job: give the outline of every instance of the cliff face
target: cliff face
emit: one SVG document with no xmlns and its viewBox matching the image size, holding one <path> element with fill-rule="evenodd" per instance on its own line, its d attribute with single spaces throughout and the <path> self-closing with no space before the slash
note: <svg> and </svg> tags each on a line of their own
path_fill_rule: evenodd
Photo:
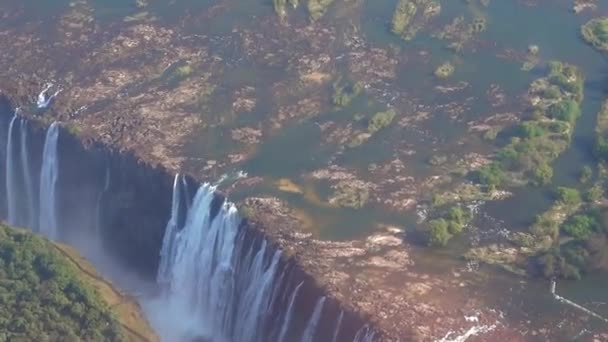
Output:
<svg viewBox="0 0 608 342">
<path fill-rule="evenodd" d="M 100 242 L 103 251 L 119 262 L 128 270 L 145 279 L 154 280 L 159 266 L 160 252 L 166 227 L 170 216 L 174 175 L 162 167 L 147 164 L 129 153 L 115 151 L 99 143 L 81 140 L 63 128 L 59 136 L 58 149 L 59 176 L 57 183 L 57 199 L 61 230 L 58 239 L 87 252 L 95 243 Z M 288 300 L 299 284 L 303 285 L 299 291 L 293 312 L 294 331 L 303 331 L 315 305 L 321 297 L 326 297 L 324 305 L 324 317 L 332 317 L 321 322 L 316 337 L 332 341 L 336 330 L 336 321 L 340 321 L 339 340 L 352 341 L 358 333 L 372 331 L 367 319 L 351 307 L 344 306 L 332 292 L 321 286 L 313 276 L 300 267 L 300 262 L 295 255 L 287 255 L 281 259 L 279 268 L 289 275 L 279 290 L 282 302 L 272 307 L 272 316 L 284 317 Z M 27 155 L 32 170 L 40 170 L 46 127 L 45 117 L 32 116 L 15 127 L 11 137 L 20 143 L 22 134 L 27 137 Z M 244 221 L 241 226 L 246 244 L 238 247 L 244 250 L 254 249 L 270 237 L 256 223 Z M 0 113 L 0 136 L 8 140 L 8 126 L 14 114 L 10 102 L 5 98 L 0 101 L 3 107 Z M 182 200 L 186 203 L 191 201 L 200 183 L 192 177 L 185 177 L 185 189 Z M 210 208 L 212 218 L 216 215 L 225 200 L 224 195 L 216 194 Z M 31 176 L 36 193 L 40 186 L 35 171 Z M 2 196 L 2 215 L 6 217 L 6 196 Z M 6 144 L 2 144 L 2 163 L 6 163 Z M 0 182 L 2 193 L 6 194 L 6 182 Z M 273 242 L 273 250 L 287 247 Z M 0 177 L 6 177 L 6 165 L 3 166 Z M 292 229 L 291 225 L 275 229 Z M 266 327 L 275 331 L 278 327 Z"/>
<path fill-rule="evenodd" d="M 104 244 L 111 252 L 119 256 L 126 264 L 146 277 L 153 277 L 158 266 L 159 253 L 165 228 L 169 215 L 172 185 L 171 176 L 162 168 L 146 165 L 129 153 L 117 153 L 100 144 L 91 144 L 86 146 L 73 135 L 61 133 L 58 148 L 62 151 L 59 155 L 60 174 L 58 180 L 59 196 L 57 209 L 64 220 L 63 236 L 73 236 L 78 227 L 98 227 Z M 26 125 L 29 159 L 32 171 L 40 169 L 46 127 L 43 121 L 31 120 Z M 6 99 L 4 99 L 0 119 L 2 123 L 0 130 L 0 137 L 7 139 L 9 123 L 13 114 Z M 6 144 L 2 145 L 2 163 L 6 163 Z M 30 175 L 37 191 L 39 179 L 34 175 Z M 3 216 L 6 217 L 7 203 L 2 203 Z M 4 193 L 6 193 L 6 182 L 0 182 Z M 21 130 L 13 134 L 20 135 L 25 133 Z M 7 167 L 2 167 L 3 174 Z M 89 215 L 97 211 L 97 215 Z M 6 196 L 1 199 L 6 202 Z"/>
</svg>

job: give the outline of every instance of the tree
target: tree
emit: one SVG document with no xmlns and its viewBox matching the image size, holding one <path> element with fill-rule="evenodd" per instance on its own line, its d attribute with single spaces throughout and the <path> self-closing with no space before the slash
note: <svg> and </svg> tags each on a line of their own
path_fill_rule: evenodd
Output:
<svg viewBox="0 0 608 342">
<path fill-rule="evenodd" d="M 439 219 L 435 220 L 431 220 L 428 224 L 429 228 L 429 232 L 428 243 L 431 246 L 445 246 L 451 238 L 452 236 L 449 231 L 449 225 L 447 221 L 443 219 Z"/>
<path fill-rule="evenodd" d="M 123 341 L 122 332 L 111 311 L 98 297 L 97 293 L 83 283 L 78 276 L 76 269 L 59 254 L 51 243 L 31 234 L 0 226 L 0 309 L 0 340 L 55 341 Z"/>
<path fill-rule="evenodd" d="M 581 183 L 587 183 L 591 178 L 593 174 L 593 172 L 591 168 L 587 165 L 586 165 L 581 169 L 581 173 L 579 179 Z"/>
<path fill-rule="evenodd" d="M 596 219 L 589 215 L 574 215 L 563 227 L 564 232 L 573 237 L 577 239 L 587 239 L 596 229 L 598 224 Z"/>
<path fill-rule="evenodd" d="M 573 100 L 568 99 L 554 104 L 549 108 L 549 112 L 552 117 L 558 120 L 565 121 L 565 122 L 574 123 L 581 113 L 580 107 L 578 103 Z"/>
<path fill-rule="evenodd" d="M 533 170 L 533 180 L 536 185 L 546 185 L 550 183 L 552 179 L 553 175 L 553 170 L 551 166 L 547 163 L 545 162 L 540 163 L 537 168 Z"/>
<path fill-rule="evenodd" d="M 558 187 L 557 191 L 558 195 L 558 198 L 563 204 L 571 206 L 576 206 L 580 204 L 581 202 L 581 197 L 579 192 L 577 189 L 564 187 Z"/>
</svg>

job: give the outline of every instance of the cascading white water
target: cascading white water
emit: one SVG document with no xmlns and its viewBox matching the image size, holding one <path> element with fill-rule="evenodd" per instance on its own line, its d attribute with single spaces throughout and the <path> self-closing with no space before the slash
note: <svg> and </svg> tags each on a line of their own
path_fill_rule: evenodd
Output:
<svg viewBox="0 0 608 342">
<path fill-rule="evenodd" d="M 55 121 L 47 130 L 43 151 L 42 166 L 40 176 L 40 192 L 39 196 L 40 202 L 39 229 L 41 233 L 51 239 L 56 239 L 58 231 L 57 206 L 57 183 L 59 170 L 58 151 L 59 125 Z"/>
<path fill-rule="evenodd" d="M 157 282 L 162 289 L 162 295 L 143 304 L 163 340 L 170 341 L 202 338 L 217 342 L 268 342 L 272 341 L 285 342 L 294 340 L 294 335 L 300 334 L 302 342 L 312 342 L 318 334 L 318 328 L 326 301 L 326 297 L 319 298 L 303 332 L 299 332 L 296 323 L 296 301 L 305 282 L 301 282 L 288 293 L 288 268 L 280 266 L 282 252 L 271 247 L 265 239 L 253 242 L 247 241 L 236 207 L 230 202 L 214 203 L 216 187 L 208 184 L 199 187 L 190 205 L 181 202 L 187 202 L 187 184 L 182 176 L 176 175 L 174 179 L 170 219 L 167 224 L 160 256 Z M 367 327 L 357 335 L 356 341 L 366 342 L 373 341 L 373 332 Z M 344 314 L 340 313 L 332 339 L 337 342 Z M 220 206 L 213 217 L 212 205 Z M 186 210 L 185 223 L 179 216 Z M 277 316 L 277 308 L 283 313 Z"/>
<path fill-rule="evenodd" d="M 375 338 L 376 332 L 367 325 L 365 325 L 358 331 L 356 335 L 355 334 L 354 342 L 374 342 Z"/>
<path fill-rule="evenodd" d="M 313 342 L 315 334 L 316 333 L 318 324 L 320 320 L 324 304 L 325 304 L 326 298 L 325 296 L 322 296 L 316 304 L 311 317 L 307 325 L 302 338 L 302 342 Z"/>
<path fill-rule="evenodd" d="M 35 204 L 36 199 L 34 191 L 34 187 L 30 162 L 29 149 L 29 144 L 27 124 L 26 120 L 22 119 L 20 122 L 21 148 L 21 157 L 23 175 L 23 179 L 25 186 L 25 203 L 27 210 L 27 217 L 23 224 L 33 230 L 36 230 L 38 225 L 38 217 L 36 213 Z"/>
<path fill-rule="evenodd" d="M 290 341 L 301 338 L 305 342 L 311 342 L 320 335 L 317 331 L 326 301 L 325 296 L 318 300 L 303 333 L 300 320 L 301 316 L 295 305 L 304 283 L 300 282 L 295 288 L 286 284 L 296 284 L 292 270 L 281 263 L 282 253 L 263 239 L 248 242 L 235 206 L 227 201 L 214 208 L 215 187 L 207 184 L 200 187 L 192 200 L 188 194 L 188 185 L 184 177 L 177 175 L 174 180 L 171 213 L 163 241 L 157 282 L 163 288 L 162 295 L 151 304 L 152 310 L 160 315 L 155 318 L 153 313 L 150 318 L 165 341 L 186 340 L 201 337 L 217 342 L 253 342 Z M 32 170 L 28 126 L 16 115 L 10 122 L 7 145 L 6 176 L 10 223 L 36 228 L 50 239 L 57 239 L 59 224 L 69 222 L 65 217 L 59 223 L 58 202 L 59 158 L 58 154 L 59 124 L 54 122 L 47 130 L 43 150 L 39 193 L 35 189 L 37 184 L 33 178 L 37 170 Z M 110 174 L 107 168 L 102 190 L 92 198 L 86 209 L 89 216 L 101 217 L 104 196 L 110 189 Z M 344 314 L 341 311 L 332 340 L 337 341 Z M 145 308 L 150 303 L 142 303 Z M 100 230 L 99 222 L 95 229 Z M 366 338 L 359 341 L 372 341 Z"/>
<path fill-rule="evenodd" d="M 283 322 L 281 327 L 281 331 L 277 342 L 285 342 L 288 330 L 291 323 L 292 318 L 294 309 L 294 304 L 300 289 L 304 283 L 302 281 L 295 289 L 290 299 L 287 311 L 285 315 L 285 318 Z"/>
<path fill-rule="evenodd" d="M 48 108 L 52 101 L 61 91 L 61 89 L 57 90 L 53 95 L 48 95 L 48 91 L 53 87 L 53 83 L 48 83 L 45 87 L 39 94 L 37 98 L 37 107 L 40 109 L 44 109 Z"/>
<path fill-rule="evenodd" d="M 14 144 L 15 124 L 19 117 L 15 114 L 10 123 L 8 132 L 6 162 L 6 186 L 7 192 L 8 214 L 7 220 L 10 225 L 16 226 L 20 225 L 19 218 L 19 208 L 18 204 L 19 192 L 18 185 L 19 181 L 18 159 L 18 155 Z"/>
<path fill-rule="evenodd" d="M 173 242 L 178 231 L 178 218 L 181 192 L 180 179 L 180 175 L 176 174 L 173 184 L 171 216 L 167 225 L 166 228 L 161 251 L 161 258 L 157 275 L 157 282 L 160 284 L 169 284 L 171 279 L 170 269 L 170 265 L 173 264 L 173 259 L 175 255 L 174 251 L 172 249 L 175 244 Z"/>
<path fill-rule="evenodd" d="M 240 218 L 234 205 L 224 201 L 215 217 L 211 217 L 211 207 L 215 194 L 215 187 L 205 183 L 199 188 L 187 213 L 183 227 L 179 227 L 179 214 L 184 183 L 179 175 L 174 179 L 171 217 L 164 236 L 157 282 L 165 288 L 162 298 L 151 304 L 151 309 L 161 306 L 170 314 L 155 318 L 153 314 L 151 320 L 156 323 L 164 340 L 182 340 L 187 338 L 204 337 L 217 341 L 266 341 L 263 328 L 267 322 L 269 307 L 273 301 L 274 285 L 278 277 L 278 269 L 281 251 L 272 252 L 265 240 L 260 245 L 254 244 L 245 252 L 244 247 L 244 234 L 240 234 Z M 175 321 L 167 321 L 168 315 Z"/>
<path fill-rule="evenodd" d="M 339 317 L 337 321 L 335 329 L 333 335 L 332 342 L 337 342 L 341 327 L 342 321 L 344 316 L 344 312 L 345 311 L 341 310 Z"/>
</svg>

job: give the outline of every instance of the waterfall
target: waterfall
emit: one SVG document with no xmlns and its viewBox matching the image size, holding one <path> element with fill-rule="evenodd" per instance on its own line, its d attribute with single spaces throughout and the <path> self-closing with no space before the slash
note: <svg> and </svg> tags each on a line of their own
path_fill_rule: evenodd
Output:
<svg viewBox="0 0 608 342">
<path fill-rule="evenodd" d="M 55 121 L 47 130 L 43 151 L 42 166 L 40 176 L 40 205 L 39 228 L 41 233 L 51 239 L 56 239 L 58 230 L 57 207 L 56 199 L 57 197 L 57 183 L 59 170 L 58 157 L 58 151 L 59 125 Z"/>
<path fill-rule="evenodd" d="M 322 296 L 315 306 L 313 313 L 307 325 L 303 335 L 302 342 L 313 342 L 314 340 L 315 332 L 317 331 L 317 327 L 321 317 L 323 307 L 326 300 L 326 296 Z"/>
<path fill-rule="evenodd" d="M 339 317 L 337 321 L 332 340 L 332 342 L 337 342 L 341 327 L 342 321 L 344 316 L 344 312 L 345 311 L 341 310 Z"/>
<path fill-rule="evenodd" d="M 27 218 L 24 222 L 25 226 L 35 230 L 38 224 L 38 219 L 35 208 L 35 200 L 34 187 L 31 169 L 28 144 L 29 146 L 28 136 L 27 121 L 21 118 L 20 122 L 21 144 L 21 158 L 23 173 L 23 178 L 25 185 L 25 202 L 27 210 Z"/>
<path fill-rule="evenodd" d="M 95 235 L 96 233 L 98 238 L 102 236 L 102 230 L 104 197 L 108 193 L 110 186 L 110 169 L 107 165 L 104 177 L 104 184 L 102 189 L 99 193 L 97 197 L 96 205 L 95 210 L 95 220 L 94 224 L 95 230 Z"/>
<path fill-rule="evenodd" d="M 368 325 L 365 325 L 359 330 L 355 336 L 354 341 L 355 342 L 374 342 L 375 340 L 375 331 L 371 329 Z"/>
<path fill-rule="evenodd" d="M 50 105 L 52 101 L 61 91 L 61 89 L 57 90 L 53 95 L 48 95 L 48 91 L 53 87 L 53 83 L 48 83 L 45 87 L 39 94 L 37 98 L 37 105 L 38 109 L 46 109 Z"/>
<path fill-rule="evenodd" d="M 157 276 L 157 282 L 161 284 L 167 284 L 170 280 L 170 271 L 169 267 L 175 256 L 173 249 L 174 245 L 172 242 L 175 238 L 175 236 L 178 232 L 178 223 L 180 199 L 181 194 L 179 181 L 181 177 L 176 173 L 173 184 L 173 188 L 171 212 L 171 216 L 167 225 L 166 228 L 161 251 L 161 259 Z"/>
<path fill-rule="evenodd" d="M 287 311 L 285 315 L 285 318 L 281 328 L 281 331 L 279 337 L 278 342 L 284 342 L 290 325 L 293 314 L 294 308 L 294 304 L 297 297 L 299 291 L 303 284 L 303 282 L 301 282 L 295 289 L 290 299 Z"/>
<path fill-rule="evenodd" d="M 224 202 L 215 216 L 211 218 L 211 208 L 215 195 L 215 187 L 205 183 L 199 188 L 186 215 L 186 220 L 182 227 L 178 226 L 184 181 L 177 174 L 173 184 L 172 210 L 163 241 L 157 281 L 163 288 L 162 297 L 156 304 L 171 316 L 172 322 L 167 322 L 167 315 L 158 318 L 162 337 L 168 340 L 182 340 L 188 338 L 208 338 L 214 341 L 268 341 L 264 328 L 270 319 L 269 309 L 278 291 L 273 291 L 279 272 L 280 251 L 273 251 L 265 240 L 248 245 L 245 240 L 246 236 L 240 226 L 241 220 L 233 203 Z M 163 324 L 168 330 L 163 332 Z"/>
<path fill-rule="evenodd" d="M 275 280 L 278 265 L 282 253 L 278 250 L 274 252 L 270 266 L 266 268 L 264 267 L 265 257 L 268 252 L 267 242 L 264 240 L 255 257 L 252 264 L 249 268 L 249 273 L 244 281 L 250 281 L 258 286 L 247 286 L 243 298 L 242 308 L 237 317 L 237 321 L 244 322 L 243 328 L 238 330 L 236 336 L 235 340 L 242 341 L 250 338 L 254 341 L 257 341 L 260 333 L 259 328 L 263 326 L 263 321 L 264 315 L 270 307 L 272 296 L 273 284 Z"/>
<path fill-rule="evenodd" d="M 302 306 L 309 310 L 314 303 L 313 311 L 300 312 L 300 304 L 310 292 L 302 290 L 304 285 L 299 268 L 284 262 L 284 253 L 270 242 L 245 228 L 234 204 L 227 201 L 219 201 L 215 194 L 216 186 L 203 183 L 191 197 L 187 178 L 179 174 L 174 177 L 170 217 L 163 237 L 156 282 L 160 290 L 152 299 L 149 293 L 139 296 L 151 322 L 162 339 L 168 341 L 195 340 L 208 340 L 216 342 L 286 342 L 301 338 L 303 342 L 310 342 L 322 338 L 336 342 L 347 334 L 345 313 L 341 311 L 334 326 L 336 331 L 322 332 L 318 331 L 330 310 L 325 297 L 313 297 L 317 302 Z M 6 163 L 6 197 L 8 204 L 8 220 L 12 225 L 27 226 L 54 240 L 77 232 L 75 240 L 85 235 L 86 247 L 76 244 L 87 257 L 103 260 L 104 249 L 93 249 L 89 239 L 92 231 L 100 233 L 107 195 L 119 187 L 119 182 L 111 184 L 110 166 L 106 164 L 105 177 L 93 172 L 95 189 L 86 188 L 83 193 L 85 201 L 75 217 L 59 215 L 61 207 L 60 199 L 65 193 L 68 204 L 80 200 L 78 191 L 72 196 L 72 190 L 59 189 L 59 185 L 68 185 L 67 178 L 59 175 L 59 144 L 60 124 L 55 122 L 47 128 L 43 148 L 41 166 L 38 170 L 39 150 L 33 136 L 36 131 L 15 113 L 8 128 Z M 83 233 L 72 228 L 83 222 L 96 225 Z M 358 335 L 357 341 L 372 341 L 373 332 L 365 331 Z M 71 165 L 71 158 L 62 155 L 61 164 Z M 59 234 L 60 223 L 71 227 Z"/>
<path fill-rule="evenodd" d="M 15 128 L 14 130 L 15 123 L 19 117 L 15 114 L 10 123 L 8 132 L 6 166 L 6 184 L 7 192 L 8 214 L 8 223 L 13 226 L 20 225 L 19 219 L 18 198 L 19 198 L 18 179 L 19 174 L 18 165 L 16 162 L 18 158 L 16 151 L 16 146 L 14 146 L 14 140 Z"/>
</svg>

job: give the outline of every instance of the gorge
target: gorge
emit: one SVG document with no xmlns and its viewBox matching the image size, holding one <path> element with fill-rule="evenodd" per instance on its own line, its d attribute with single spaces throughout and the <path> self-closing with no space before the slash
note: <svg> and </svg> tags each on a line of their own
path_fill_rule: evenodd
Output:
<svg viewBox="0 0 608 342">
<path fill-rule="evenodd" d="M 375 341 L 376 332 L 358 314 L 343 310 L 338 302 L 327 297 L 311 278 L 299 269 L 297 264 L 240 218 L 235 205 L 216 192 L 217 187 L 206 183 L 198 186 L 191 177 L 175 175 L 171 185 L 169 173 L 139 164 L 128 156 L 111 152 L 99 147 L 83 147 L 56 121 L 46 127 L 18 115 L 7 115 L 12 111 L 5 98 L 2 110 L 2 134 L 6 139 L 2 153 L 4 157 L 4 215 L 11 225 L 29 228 L 53 240 L 65 242 L 74 246 L 109 278 L 125 289 L 149 289 L 148 293 L 134 293 L 162 340 L 258 341 Z M 138 210 L 157 213 L 157 217 L 140 222 Z M 139 270 L 138 277 L 124 275 Z M 147 203 L 134 207 L 145 198 Z M 128 232 L 140 226 L 138 232 Z"/>
</svg>

